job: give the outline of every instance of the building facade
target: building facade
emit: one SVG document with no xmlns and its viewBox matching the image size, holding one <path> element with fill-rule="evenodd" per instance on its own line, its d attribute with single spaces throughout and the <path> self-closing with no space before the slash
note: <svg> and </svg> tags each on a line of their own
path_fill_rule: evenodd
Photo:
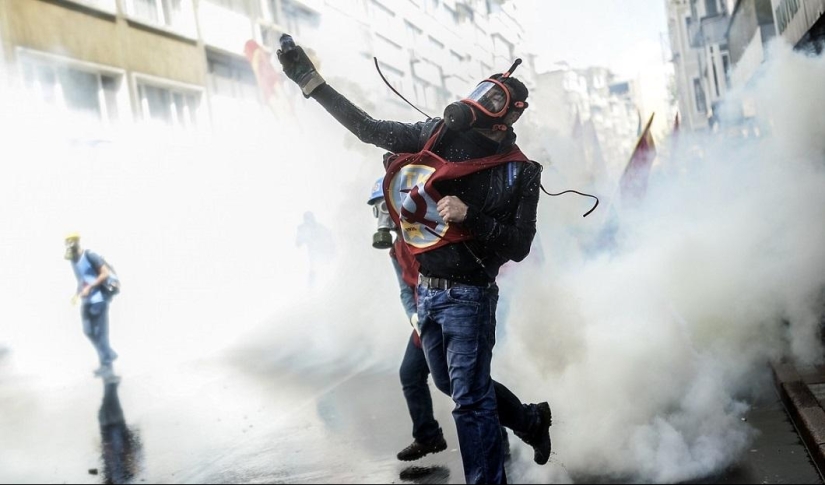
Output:
<svg viewBox="0 0 825 485">
<path fill-rule="evenodd" d="M 789 43 L 800 49 L 810 49 L 821 55 L 823 51 L 823 43 L 825 43 L 825 0 L 772 0 L 772 5 L 776 22 L 777 34 Z"/>
<path fill-rule="evenodd" d="M 769 42 L 775 38 L 777 33 L 771 0 L 738 0 L 732 13 L 728 30 L 728 38 L 734 70 L 732 76 L 733 86 L 738 87 L 746 86 L 756 73 L 766 58 L 766 53 Z"/>
<path fill-rule="evenodd" d="M 699 131 L 710 129 L 716 122 L 719 103 L 732 85 L 731 75 L 732 65 L 727 36 L 730 2 L 723 0 L 667 0 L 667 12 L 672 54 L 682 125 L 686 130 Z"/>
<path fill-rule="evenodd" d="M 530 56 L 517 51 L 524 35 L 512 3 L 497 0 L 5 0 L 0 3 L 0 51 L 12 83 L 34 96 L 46 108 L 81 117 L 89 123 L 109 127 L 129 121 L 190 130 L 197 127 L 230 128 L 240 114 L 262 109 L 254 75 L 242 53 L 246 40 L 253 39 L 275 50 L 281 33 L 290 32 L 298 42 L 315 50 L 321 72 L 329 79 L 339 79 L 354 86 L 370 104 L 389 107 L 380 114 L 417 116 L 382 84 L 371 63 L 376 56 L 387 79 L 413 102 L 437 116 L 447 103 L 468 93 L 480 79 L 508 68 L 517 55 L 528 61 L 518 75 L 533 84 Z"/>
<path fill-rule="evenodd" d="M 640 114 L 638 110 L 639 103 L 635 83 L 631 81 L 619 81 L 611 71 L 605 68 L 574 69 L 563 63 L 555 69 L 538 75 L 537 82 L 541 86 L 531 104 L 537 112 L 554 114 L 544 120 L 544 127 L 566 136 L 570 136 L 584 145 L 586 150 L 592 151 L 594 155 L 588 163 L 613 168 L 624 167 L 636 141 Z M 595 165 L 592 170 L 599 169 Z"/>
</svg>

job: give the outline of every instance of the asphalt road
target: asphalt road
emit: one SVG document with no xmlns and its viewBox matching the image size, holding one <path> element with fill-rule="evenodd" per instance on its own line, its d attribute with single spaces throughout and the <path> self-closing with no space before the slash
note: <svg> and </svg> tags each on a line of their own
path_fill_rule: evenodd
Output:
<svg viewBox="0 0 825 485">
<path fill-rule="evenodd" d="M 0 397 L 4 410 L 0 419 L 0 483 L 231 483 L 464 483 L 448 398 L 434 398 L 437 414 L 450 446 L 447 451 L 412 464 L 397 462 L 394 454 L 410 442 L 410 426 L 396 374 L 385 372 L 361 372 L 322 375 L 292 371 L 255 373 L 213 360 L 137 375 L 125 374 L 120 386 L 106 386 L 89 376 L 65 382 L 8 376 L 0 372 Z M 822 483 L 778 400 L 770 396 L 752 408 L 747 420 L 761 432 L 747 454 L 731 469 L 692 483 Z M 508 472 L 512 482 L 529 481 L 529 449 L 512 436 L 513 456 Z M 573 481 L 611 483 L 617 478 L 571 474 Z M 556 458 L 547 466 L 564 466 Z"/>
</svg>

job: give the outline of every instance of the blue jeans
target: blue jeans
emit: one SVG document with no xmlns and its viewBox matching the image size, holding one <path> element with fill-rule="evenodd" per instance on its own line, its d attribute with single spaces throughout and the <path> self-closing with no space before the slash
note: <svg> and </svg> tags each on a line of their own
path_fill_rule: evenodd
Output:
<svg viewBox="0 0 825 485">
<path fill-rule="evenodd" d="M 99 302 L 101 303 L 84 304 L 82 310 L 83 332 L 93 344 L 98 354 L 101 366 L 111 366 L 113 361 L 119 356 L 110 348 L 109 337 L 108 302 Z"/>
<path fill-rule="evenodd" d="M 429 367 L 435 382 L 449 380 L 451 396 L 455 404 L 453 415 L 456 424 L 465 475 L 466 483 L 506 483 L 502 437 L 498 413 L 495 388 L 490 372 L 496 325 L 495 314 L 498 297 L 498 287 L 455 286 L 447 290 L 422 287 L 418 289 L 419 301 L 418 308 L 422 342 Z"/>
<path fill-rule="evenodd" d="M 443 435 L 442 431 L 437 421 L 434 417 L 432 400 L 428 380 L 430 373 L 425 357 L 423 349 L 416 347 L 414 343 L 414 338 L 412 334 L 408 342 L 400 370 L 400 378 L 404 394 L 413 424 L 413 437 L 417 442 L 427 444 Z"/>
</svg>

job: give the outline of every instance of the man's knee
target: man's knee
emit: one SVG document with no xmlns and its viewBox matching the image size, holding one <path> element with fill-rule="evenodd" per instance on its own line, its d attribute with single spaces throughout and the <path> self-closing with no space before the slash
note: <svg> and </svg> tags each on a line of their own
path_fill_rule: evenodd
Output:
<svg viewBox="0 0 825 485">
<path fill-rule="evenodd" d="M 480 412 L 492 411 L 497 413 L 497 399 L 492 385 L 483 390 L 477 390 L 458 385 L 453 387 L 453 391 L 451 396 L 458 409 L 467 411 Z"/>
<path fill-rule="evenodd" d="M 433 375 L 433 380 L 435 385 L 438 390 L 448 396 L 452 396 L 452 392 L 450 384 L 449 379 L 440 379 Z"/>
<path fill-rule="evenodd" d="M 405 360 L 402 364 L 399 370 L 399 374 L 401 385 L 405 388 L 419 386 L 427 384 L 427 374 L 422 372 L 415 366 Z"/>
</svg>

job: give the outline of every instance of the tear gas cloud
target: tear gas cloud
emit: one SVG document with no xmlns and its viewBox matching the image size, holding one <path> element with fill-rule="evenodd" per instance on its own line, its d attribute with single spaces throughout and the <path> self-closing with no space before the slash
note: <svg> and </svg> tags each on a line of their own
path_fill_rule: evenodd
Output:
<svg viewBox="0 0 825 485">
<path fill-rule="evenodd" d="M 639 207 L 621 207 L 620 201 L 604 200 L 603 221 L 612 217 L 606 205 L 616 201 L 616 247 L 599 253 L 581 251 L 582 243 L 594 240 L 600 226 L 581 218 L 568 201 L 542 200 L 538 222 L 546 263 L 538 268 L 521 268 L 510 280 L 510 313 L 505 323 L 508 338 L 498 353 L 497 371 L 502 381 L 533 392 L 523 400 L 549 398 L 558 422 L 552 429 L 557 462 L 567 469 L 524 467 L 525 479 L 544 480 L 606 474 L 631 480 L 674 482 L 699 478 L 724 469 L 746 451 L 754 431 L 740 419 L 755 395 L 771 391 L 767 361 L 786 356 L 808 364 L 823 359 L 818 329 L 825 283 L 825 231 L 821 223 L 825 214 L 825 128 L 822 121 L 825 97 L 818 88 L 825 80 L 825 60 L 796 52 L 778 43 L 753 87 L 732 93 L 727 101 L 729 113 L 746 102 L 757 106 L 761 137 L 682 134 L 678 140 L 660 140 L 659 146 L 670 144 L 667 157 L 660 157 L 652 173 L 647 196 Z M 555 185 L 555 180 L 577 172 L 562 165 L 542 182 Z"/>
<path fill-rule="evenodd" d="M 99 252 L 115 267 L 125 286 L 111 308 L 113 346 L 121 355 L 118 365 L 125 372 L 155 369 L 221 352 L 258 324 L 268 321 L 279 338 L 265 354 L 286 355 L 294 349 L 309 362 L 341 352 L 351 356 L 395 354 L 394 349 L 369 348 L 370 341 L 407 330 L 388 321 L 405 319 L 397 299 L 388 253 L 372 249 L 373 216 L 365 201 L 375 180 L 381 173 L 381 151 L 344 143 L 344 135 L 318 106 L 314 107 L 293 92 L 298 113 L 278 120 L 268 111 L 220 137 L 179 133 L 163 128 L 136 124 L 106 133 L 37 109 L 23 91 L 5 91 L 0 112 L 4 141 L 0 203 L 5 236 L 0 244 L 0 262 L 7 276 L 0 285 L 1 340 L 13 350 L 10 364 L 18 373 L 48 373 L 56 383 L 74 370 L 94 366 L 95 356 L 81 332 L 78 309 L 69 304 L 76 285 L 70 266 L 63 258 L 63 238 L 68 231 L 81 231 L 83 247 Z M 307 212 L 329 230 L 328 244 L 335 256 L 313 264 L 307 248 L 297 244 L 298 230 Z M 317 273 L 310 287 L 310 269 Z M 339 285 L 358 292 L 340 291 Z M 361 338 L 369 345 L 354 345 Z"/>
<path fill-rule="evenodd" d="M 137 125 L 110 133 L 105 141 L 90 142 L 78 126 L 38 112 L 15 90 L 0 94 L 0 128 L 5 136 L 0 194 L 4 238 L 0 242 L 0 263 L 6 276 L 0 283 L 0 338 L 12 348 L 0 377 L 21 376 L 49 386 L 87 377 L 95 358 L 82 334 L 76 309 L 69 304 L 75 281 L 63 254 L 63 234 L 79 229 L 83 246 L 101 252 L 117 269 L 125 288 L 111 308 L 112 338 L 122 372 L 150 372 L 178 362 L 227 358 L 247 371 L 335 373 L 372 369 L 391 371 L 400 363 L 408 332 L 388 255 L 369 246 L 375 222 L 365 203 L 369 188 L 381 172 L 381 150 L 362 146 L 315 103 L 293 92 L 291 116 L 261 116 L 233 130 L 234 136 L 180 135 Z M 777 47 L 758 84 L 737 96 L 756 100 L 772 136 L 732 141 L 684 134 L 670 156 L 656 165 L 643 206 L 617 209 L 617 246 L 610 252 L 585 252 L 606 219 L 615 180 L 596 180 L 604 206 L 585 220 L 578 197 L 541 199 L 538 231 L 544 262 L 514 266 L 500 280 L 508 313 L 501 316 L 494 374 L 526 401 L 550 400 L 556 422 L 551 430 L 557 455 L 547 468 L 519 461 L 513 465 L 516 480 L 567 480 L 595 472 L 645 481 L 679 481 L 704 476 L 733 462 L 746 448 L 753 431 L 740 418 L 751 396 L 767 388 L 766 361 L 785 355 L 812 362 L 822 354 L 816 337 L 823 269 L 825 192 L 822 168 L 825 95 L 815 90 L 825 82 L 825 61 Z M 527 155 L 549 154 L 543 180 L 546 187 L 579 188 L 588 179 L 568 140 L 554 132 L 540 136 L 526 124 L 519 142 Z M 329 244 L 319 251 L 332 256 L 311 261 L 306 248 L 296 246 L 297 232 L 307 210 L 330 231 Z M 379 119 L 387 116 L 344 88 L 329 64 L 321 69 L 329 81 Z M 533 113 L 530 123 L 540 126 L 543 113 Z"/>
</svg>

